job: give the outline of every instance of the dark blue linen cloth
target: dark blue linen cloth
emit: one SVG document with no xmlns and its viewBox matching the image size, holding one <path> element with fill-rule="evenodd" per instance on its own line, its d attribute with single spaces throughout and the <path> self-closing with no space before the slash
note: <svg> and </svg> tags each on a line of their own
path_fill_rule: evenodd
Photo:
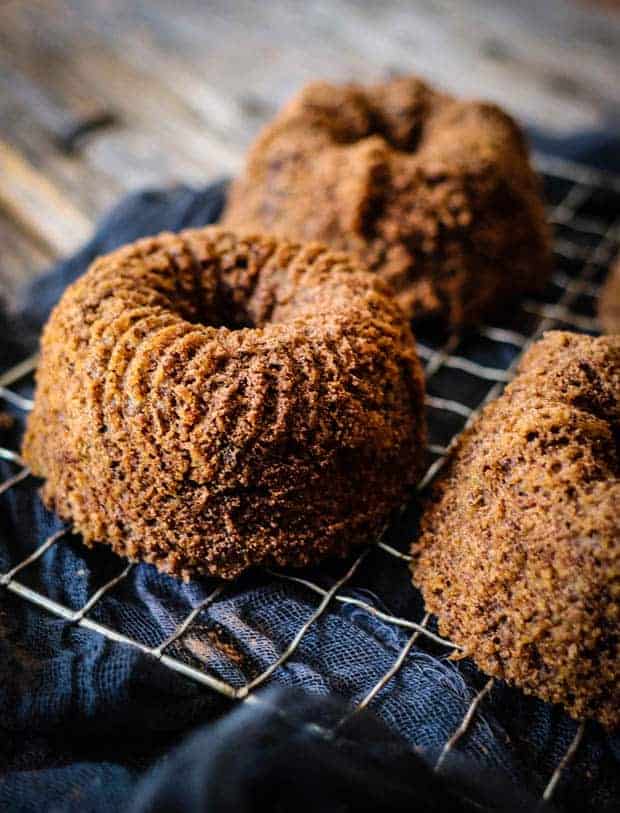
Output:
<svg viewBox="0 0 620 813">
<path fill-rule="evenodd" d="M 577 725 L 559 710 L 498 683 L 484 701 L 469 730 L 438 777 L 430 770 L 486 679 L 468 662 L 451 662 L 441 648 L 419 640 L 398 673 L 365 711 L 337 724 L 391 666 L 411 632 L 382 621 L 356 605 L 335 603 L 308 632 L 286 667 L 275 671 L 271 687 L 239 706 L 168 669 L 155 658 L 41 610 L 0 587 L 0 810 L 130 811 L 378 810 L 532 810 L 574 735 Z M 171 648 L 171 654 L 236 686 L 259 674 L 283 651 L 320 600 L 312 591 L 262 572 L 245 575 L 226 590 Z M 225 185 L 219 182 L 202 190 L 179 188 L 146 191 L 126 198 L 100 225 L 91 243 L 27 290 L 17 315 L 0 314 L 0 370 L 24 358 L 35 346 L 41 325 L 66 285 L 85 270 L 92 258 L 140 236 L 216 221 L 223 205 Z M 209 579 L 182 583 L 142 564 L 92 608 L 89 617 L 150 647 L 160 645 L 215 587 Z M 18 576 L 21 582 L 74 610 L 81 608 L 97 589 L 125 566 L 104 547 L 91 551 L 69 536 Z M 620 741 L 592 722 L 573 763 L 561 779 L 555 799 L 559 810 L 620 810 Z M 5 573 L 61 525 L 40 505 L 34 485 L 26 483 L 0 496 L 0 573 Z M 345 593 L 405 618 L 420 619 L 423 608 L 403 563 L 378 550 L 370 552 Z M 303 575 L 326 590 L 345 572 L 348 563 L 332 562 Z M 415 526 L 415 507 L 395 522 L 388 541 L 404 550 Z M 20 427 L 0 433 L 0 445 L 17 449 Z M 0 461 L 0 482 L 16 469 Z"/>
</svg>

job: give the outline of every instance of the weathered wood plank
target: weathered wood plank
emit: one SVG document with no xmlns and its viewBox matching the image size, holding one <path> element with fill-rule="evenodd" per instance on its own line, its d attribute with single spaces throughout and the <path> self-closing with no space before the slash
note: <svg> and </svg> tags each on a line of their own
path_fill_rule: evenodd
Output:
<svg viewBox="0 0 620 813">
<path fill-rule="evenodd" d="M 22 94 L 24 83 L 12 79 L 24 79 L 13 69 L 8 77 L 0 45 L 0 137 L 27 160 L 36 167 L 38 172 L 46 177 L 81 211 L 93 216 L 109 206 L 122 193 L 122 187 L 112 178 L 87 165 L 78 155 L 68 154 L 59 148 L 57 141 L 57 130 L 49 125 L 50 121 L 56 122 L 59 128 L 61 122 L 69 123 L 73 120 L 63 109 L 50 104 L 49 99 L 36 106 L 30 106 Z M 38 93 L 43 97 L 44 92 L 41 88 Z"/>
<path fill-rule="evenodd" d="M 70 250 L 87 231 L 87 225 L 128 188 L 181 181 L 202 183 L 214 176 L 234 172 L 241 164 L 244 150 L 262 124 L 304 82 L 317 77 L 371 81 L 393 72 L 420 72 L 454 92 L 496 99 L 524 120 L 562 132 L 618 122 L 620 17 L 564 0 L 522 0 L 470 0 L 462 5 L 442 0 L 407 5 L 396 0 L 309 0 L 305 3 L 210 0 L 186 0 L 180 5 L 164 0 L 40 0 L 36 3 L 0 3 L 0 141 L 9 152 L 0 157 L 0 205 L 6 209 L 0 230 L 3 243 L 0 284 L 14 278 L 23 255 L 24 275 L 53 252 Z M 93 131 L 68 152 L 62 138 L 81 122 L 112 113 L 115 125 Z M 7 252 L 8 213 L 19 221 L 17 247 Z M 36 254 L 45 245 L 44 256 L 29 260 L 27 245 Z"/>
<path fill-rule="evenodd" d="M 46 269 L 55 258 L 52 252 L 42 247 L 38 246 L 31 236 L 23 232 L 13 220 L 0 210 L 0 301 L 10 307 L 14 304 L 15 296 L 18 289 L 26 280 L 34 278 Z"/>
<path fill-rule="evenodd" d="M 184 2 L 182 13 L 172 14 L 165 0 L 121 4 L 116 0 L 125 37 L 137 39 L 140 32 L 148 32 L 149 51 L 164 54 L 170 51 L 201 70 L 213 93 L 224 90 L 239 101 L 246 92 L 259 97 L 268 109 L 280 103 L 307 78 L 326 76 L 369 80 L 390 70 L 421 72 L 448 88 L 467 95 L 485 96 L 507 105 L 518 117 L 558 130 L 589 126 L 613 115 L 620 105 L 617 53 L 620 42 L 620 15 L 612 16 L 558 0 L 542 4 L 529 0 L 516 4 L 475 0 L 460 4 L 436 0 L 414 5 L 390 0 L 381 3 L 321 0 L 300 4 L 277 0 L 259 4 L 242 0 L 233 4 L 220 0 L 205 5 L 195 0 Z M 89 13 L 101 14 L 102 4 L 90 3 Z"/>
<path fill-rule="evenodd" d="M 72 251 L 89 236 L 92 226 L 91 221 L 74 206 L 51 181 L 39 172 L 11 147 L 0 140 L 0 205 L 9 215 L 29 235 L 36 244 L 53 253 L 62 254 Z"/>
<path fill-rule="evenodd" d="M 122 125 L 87 142 L 82 152 L 84 160 L 90 161 L 94 167 L 116 178 L 142 183 L 164 182 L 181 178 L 203 181 L 208 174 L 218 174 L 238 168 L 240 161 L 240 150 L 231 148 L 225 139 L 211 133 L 199 116 L 143 66 L 132 65 L 124 59 L 124 53 L 131 48 L 131 43 L 122 43 L 118 54 L 112 51 L 96 25 L 87 26 L 88 13 L 73 16 L 61 1 L 47 0 L 48 15 L 44 27 L 32 7 L 17 5 L 10 15 L 12 36 L 19 39 L 13 50 L 13 60 L 18 69 L 64 100 L 70 99 L 74 82 L 89 89 L 106 108 L 119 112 Z M 41 70 L 41 65 L 54 64 L 54 70 Z M 107 142 L 114 146 L 110 150 L 100 147 Z"/>
</svg>

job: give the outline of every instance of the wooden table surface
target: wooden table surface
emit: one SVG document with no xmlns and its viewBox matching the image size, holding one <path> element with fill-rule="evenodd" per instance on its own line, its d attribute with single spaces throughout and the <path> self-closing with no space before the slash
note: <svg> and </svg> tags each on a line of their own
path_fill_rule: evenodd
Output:
<svg viewBox="0 0 620 813">
<path fill-rule="evenodd" d="M 521 119 L 559 134 L 620 123 L 620 14 L 562 0 L 489 0 L 406 2 L 370 2 L 347 0 L 232 2 L 228 0 L 0 0 L 0 294 L 10 302 L 18 285 L 46 268 L 54 259 L 76 248 L 89 234 L 97 217 L 128 189 L 181 181 L 198 184 L 239 170 L 246 147 L 264 121 L 305 81 L 319 77 L 373 81 L 391 73 L 419 72 L 448 90 L 498 100 Z"/>
</svg>

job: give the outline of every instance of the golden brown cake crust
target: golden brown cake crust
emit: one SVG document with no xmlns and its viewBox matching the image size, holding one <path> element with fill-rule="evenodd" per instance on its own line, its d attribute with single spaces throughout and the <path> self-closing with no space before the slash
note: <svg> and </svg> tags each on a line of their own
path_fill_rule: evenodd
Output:
<svg viewBox="0 0 620 813">
<path fill-rule="evenodd" d="M 208 573 L 231 578 L 252 564 L 304 565 L 372 539 L 418 477 L 424 458 L 423 378 L 409 325 L 375 276 L 358 270 L 345 255 L 332 253 L 317 244 L 302 246 L 258 235 L 237 236 L 219 227 L 148 238 L 97 260 L 86 274 L 67 290 L 44 330 L 34 409 L 29 420 L 22 453 L 35 474 L 45 478 L 44 499 L 90 541 L 108 542 L 118 554 L 151 562 L 172 573 Z"/>
<path fill-rule="evenodd" d="M 441 632 L 465 648 L 484 672 L 503 678 L 546 700 L 564 705 L 574 717 L 594 717 L 610 728 L 620 725 L 618 630 L 620 614 L 620 336 L 595 338 L 563 332 L 550 332 L 527 352 L 516 379 L 458 441 L 423 513 L 420 539 L 414 546 L 413 581 L 421 588 L 428 609 L 438 615 Z"/>
<path fill-rule="evenodd" d="M 222 222 L 232 227 L 245 226 L 303 240 L 316 239 L 351 253 L 391 284 L 405 313 L 419 321 L 435 318 L 455 329 L 492 314 L 519 293 L 543 285 L 551 272 L 549 236 L 537 178 L 530 167 L 523 137 L 514 121 L 493 104 L 461 101 L 434 90 L 411 76 L 369 87 L 318 82 L 306 86 L 263 131 L 250 152 L 244 174 L 233 184 Z"/>
</svg>

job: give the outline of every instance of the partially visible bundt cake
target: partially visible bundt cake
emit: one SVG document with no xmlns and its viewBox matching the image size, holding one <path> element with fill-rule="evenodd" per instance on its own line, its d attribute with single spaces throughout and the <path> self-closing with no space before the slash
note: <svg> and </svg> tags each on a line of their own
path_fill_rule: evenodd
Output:
<svg viewBox="0 0 620 813">
<path fill-rule="evenodd" d="M 231 227 L 246 226 L 300 240 L 318 239 L 332 247 L 353 253 L 364 265 L 390 283 L 405 313 L 419 322 L 430 319 L 455 329 L 493 314 L 516 295 L 543 285 L 551 272 L 550 243 L 537 177 L 530 166 L 525 142 L 515 122 L 495 105 L 462 101 L 436 91 L 416 78 L 402 78 L 370 87 L 313 83 L 304 88 L 263 131 L 249 154 L 245 172 L 232 186 L 223 222 Z"/>
<path fill-rule="evenodd" d="M 428 609 L 438 615 L 441 632 L 463 646 L 484 671 L 513 683 L 546 700 L 564 705 L 574 717 L 594 717 L 609 728 L 620 725 L 620 666 L 618 648 L 620 608 L 620 336 L 598 338 L 562 332 L 550 332 L 526 353 L 518 377 L 459 439 L 423 513 L 420 539 L 414 546 L 413 581 L 420 586 Z"/>
<path fill-rule="evenodd" d="M 237 236 L 216 226 L 146 239 L 97 260 L 65 293 L 44 330 L 34 406 L 23 445 L 23 456 L 35 474 L 45 478 L 43 499 L 82 534 L 86 542 L 107 542 L 116 552 L 178 574 L 207 573 L 231 578 L 253 564 L 303 565 L 372 540 L 419 476 L 425 453 L 423 378 L 409 325 L 378 279 L 356 267 L 345 255 L 332 253 L 317 244 L 302 246 L 262 236 Z"/>
</svg>

